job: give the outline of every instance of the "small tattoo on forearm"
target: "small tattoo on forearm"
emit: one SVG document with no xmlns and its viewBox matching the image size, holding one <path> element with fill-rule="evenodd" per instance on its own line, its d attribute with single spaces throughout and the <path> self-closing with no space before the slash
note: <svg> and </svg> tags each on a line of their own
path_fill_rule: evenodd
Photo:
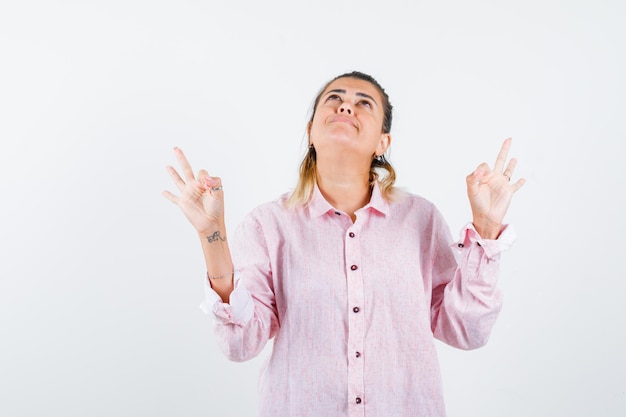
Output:
<svg viewBox="0 0 626 417">
<path fill-rule="evenodd" d="M 218 241 L 226 241 L 226 238 L 224 238 L 221 236 L 219 231 L 217 231 L 213 233 L 213 235 L 207 237 L 208 242 L 211 243 Z"/>
</svg>

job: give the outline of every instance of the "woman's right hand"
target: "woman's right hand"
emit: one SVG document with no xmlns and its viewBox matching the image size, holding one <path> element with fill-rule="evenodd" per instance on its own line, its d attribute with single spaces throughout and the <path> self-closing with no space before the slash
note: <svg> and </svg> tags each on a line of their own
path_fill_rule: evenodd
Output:
<svg viewBox="0 0 626 417">
<path fill-rule="evenodd" d="M 178 206 L 199 234 L 212 232 L 216 225 L 224 225 L 224 197 L 220 177 L 210 177 L 206 170 L 200 170 L 196 178 L 188 161 L 180 148 L 175 147 L 174 152 L 181 168 L 185 179 L 183 180 L 174 167 L 168 165 L 167 170 L 181 194 L 178 196 L 168 191 L 162 193 L 166 198 Z"/>
</svg>

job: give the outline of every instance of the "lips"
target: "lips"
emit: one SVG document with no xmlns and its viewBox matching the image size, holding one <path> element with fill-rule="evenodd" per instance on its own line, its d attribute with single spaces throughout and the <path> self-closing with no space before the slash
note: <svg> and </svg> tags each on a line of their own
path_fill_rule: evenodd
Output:
<svg viewBox="0 0 626 417">
<path fill-rule="evenodd" d="M 344 116 L 333 116 L 330 120 L 331 123 L 335 123 L 337 122 L 342 123 L 346 123 L 356 128 L 357 127 L 355 123 L 352 118 Z"/>
</svg>

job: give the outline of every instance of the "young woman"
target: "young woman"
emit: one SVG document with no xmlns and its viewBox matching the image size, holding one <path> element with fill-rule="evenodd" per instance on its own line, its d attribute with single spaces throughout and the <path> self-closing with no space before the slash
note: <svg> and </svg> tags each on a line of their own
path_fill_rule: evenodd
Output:
<svg viewBox="0 0 626 417">
<path fill-rule="evenodd" d="M 524 179 L 509 183 L 517 160 L 506 161 L 511 139 L 505 140 L 493 168 L 483 163 L 466 178 L 473 217 L 457 243 L 452 241 L 448 227 L 434 205 L 420 197 L 394 189 L 395 172 L 384 156 L 391 143 L 392 106 L 386 93 L 374 78 L 356 71 L 333 78 L 318 94 L 308 126 L 309 150 L 301 166 L 298 184 L 294 191 L 256 208 L 244 219 L 231 240 L 224 224 L 224 191 L 221 180 L 202 170 L 195 176 L 180 148 L 174 150 L 184 176 L 167 167 L 181 195 L 164 192 L 166 198 L 179 206 L 198 233 L 206 261 L 207 287 L 203 310 L 216 319 L 215 336 L 228 359 L 241 362 L 257 355 L 271 338 L 275 339 L 271 356 L 261 376 L 261 417 L 328 416 L 444 416 L 445 412 L 434 338 L 461 349 L 474 349 L 486 343 L 501 306 L 501 296 L 496 284 L 500 253 L 512 243 L 514 233 L 502 223 L 513 194 L 524 184 Z"/>
</svg>

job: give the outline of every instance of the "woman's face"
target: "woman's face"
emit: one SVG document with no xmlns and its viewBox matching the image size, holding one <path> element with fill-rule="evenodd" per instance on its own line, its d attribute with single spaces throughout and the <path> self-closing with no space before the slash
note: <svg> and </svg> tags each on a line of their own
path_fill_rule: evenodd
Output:
<svg viewBox="0 0 626 417">
<path fill-rule="evenodd" d="M 362 156 L 370 161 L 373 156 L 383 154 L 389 145 L 391 136 L 382 132 L 384 113 L 382 98 L 376 87 L 366 81 L 353 78 L 340 78 L 329 84 L 320 97 L 313 119 L 309 126 L 309 135 L 310 141 L 315 147 L 318 157 L 323 156 L 325 152 L 348 152 L 352 155 Z"/>
</svg>

